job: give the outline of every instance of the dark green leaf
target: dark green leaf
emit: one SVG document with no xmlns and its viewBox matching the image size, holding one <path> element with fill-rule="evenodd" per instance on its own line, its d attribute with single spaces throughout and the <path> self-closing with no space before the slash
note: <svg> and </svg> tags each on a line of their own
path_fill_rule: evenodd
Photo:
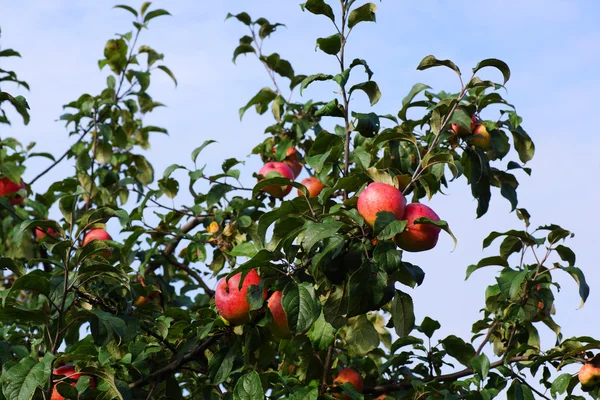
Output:
<svg viewBox="0 0 600 400">
<path fill-rule="evenodd" d="M 460 338 L 454 335 L 450 335 L 442 341 L 442 345 L 444 349 L 451 356 L 458 360 L 462 364 L 466 366 L 470 366 L 470 361 L 475 355 L 475 351 L 471 344 L 466 343 Z"/>
<path fill-rule="evenodd" d="M 301 5 L 301 7 L 316 15 L 326 15 L 330 20 L 335 22 L 335 16 L 332 8 L 323 0 L 308 0 L 307 2 Z"/>
<path fill-rule="evenodd" d="M 434 55 L 429 55 L 424 58 L 420 63 L 417 68 L 417 70 L 424 70 L 429 68 L 441 66 L 445 66 L 453 70 L 460 76 L 461 74 L 459 68 L 450 60 L 438 60 Z"/>
<path fill-rule="evenodd" d="M 317 47 L 327 54 L 334 55 L 340 52 L 341 46 L 341 42 L 340 35 L 336 33 L 336 34 L 330 36 L 325 38 L 318 38 L 316 42 L 317 42 Z"/>
<path fill-rule="evenodd" d="M 395 331 L 400 338 L 408 336 L 414 327 L 415 323 L 414 308 L 412 299 L 409 295 L 398 290 L 397 289 L 393 300 L 391 309 L 392 319 Z"/>
<path fill-rule="evenodd" d="M 494 67 L 498 69 L 502 73 L 504 80 L 503 84 L 506 84 L 510 78 L 510 70 L 507 64 L 499 59 L 489 58 L 491 59 L 486 59 L 479 62 L 473 70 L 473 74 L 477 73 L 481 69 L 487 67 Z"/>
<path fill-rule="evenodd" d="M 351 29 L 359 23 L 362 22 L 376 22 L 376 14 L 377 8 L 375 4 L 371 3 L 367 3 L 355 9 L 349 14 L 348 21 L 348 27 Z"/>
<path fill-rule="evenodd" d="M 314 289 L 313 285 L 307 282 L 298 284 L 294 282 L 289 282 L 283 290 L 282 301 L 282 305 L 288 320 L 288 324 L 291 330 L 297 334 L 301 334 L 307 332 L 319 317 L 321 308 L 320 303 Z"/>
<path fill-rule="evenodd" d="M 417 327 L 417 330 L 425 334 L 428 338 L 432 338 L 434 332 L 439 329 L 441 328 L 441 326 L 439 322 L 428 317 L 425 317 L 423 321 L 419 327 Z"/>
<path fill-rule="evenodd" d="M 316 81 L 322 81 L 331 80 L 333 77 L 333 75 L 323 74 L 315 74 L 313 75 L 307 76 L 302 82 L 300 85 L 300 95 L 302 95 L 303 90 L 307 87 L 312 83 Z"/>
<path fill-rule="evenodd" d="M 375 81 L 367 81 L 355 85 L 350 88 L 348 94 L 350 97 L 354 90 L 361 90 L 366 93 L 369 98 L 370 102 L 372 106 L 378 102 L 381 97 L 381 93 L 379 87 Z"/>
<path fill-rule="evenodd" d="M 251 371 L 242 376 L 237 382 L 234 388 L 233 400 L 255 400 L 264 399 L 265 393 L 262 387 L 261 380 L 259 374 L 255 371 Z"/>
</svg>

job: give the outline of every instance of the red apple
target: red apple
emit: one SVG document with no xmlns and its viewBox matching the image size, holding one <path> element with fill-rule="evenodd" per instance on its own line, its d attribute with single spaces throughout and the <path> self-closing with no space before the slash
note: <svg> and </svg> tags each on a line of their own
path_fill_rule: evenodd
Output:
<svg viewBox="0 0 600 400">
<path fill-rule="evenodd" d="M 250 321 L 250 317 L 249 313 L 250 309 L 246 296 L 249 285 L 260 285 L 261 279 L 255 270 L 250 270 L 244 279 L 241 290 L 238 290 L 241 277 L 241 273 L 232 276 L 228 281 L 224 278 L 219 281 L 216 288 L 215 299 L 216 308 L 221 316 L 233 325 L 242 325 Z M 267 296 L 266 288 L 264 291 L 264 300 Z"/>
<path fill-rule="evenodd" d="M 491 138 L 484 124 L 480 124 L 476 126 L 473 132 L 474 137 L 469 140 L 469 144 L 474 146 L 479 147 L 484 150 L 491 150 Z"/>
<path fill-rule="evenodd" d="M 75 386 L 77 383 L 77 381 L 81 376 L 86 374 L 77 373 L 74 366 L 70 365 L 65 365 L 54 370 L 53 373 L 55 375 L 63 375 L 67 378 L 73 379 L 75 381 L 71 383 L 71 386 Z M 63 400 L 64 398 L 58 391 L 55 384 L 50 400 Z M 89 388 L 93 390 L 96 388 L 96 380 L 92 377 L 90 377 L 90 383 Z"/>
<path fill-rule="evenodd" d="M 300 182 L 307 187 L 308 191 L 309 197 L 317 197 L 324 188 L 324 185 L 315 177 L 309 177 L 304 179 Z M 304 195 L 302 191 L 299 188 L 298 193 L 298 195 Z"/>
<path fill-rule="evenodd" d="M 53 228 L 48 228 L 36 227 L 35 231 L 35 235 L 37 240 L 41 240 L 48 235 L 56 237 L 60 235 L 58 231 Z"/>
<path fill-rule="evenodd" d="M 378 182 L 373 182 L 364 190 L 360 193 L 357 203 L 357 208 L 359 213 L 372 228 L 375 224 L 377 212 L 386 211 L 393 213 L 397 219 L 402 219 L 406 205 L 406 201 L 402 193 L 398 189 L 391 185 Z"/>
<path fill-rule="evenodd" d="M 275 291 L 270 297 L 267 304 L 272 316 L 272 322 L 269 326 L 272 333 L 276 336 L 284 339 L 288 339 L 292 337 L 292 334 L 289 328 L 286 315 L 282 305 L 282 291 Z"/>
<path fill-rule="evenodd" d="M 419 252 L 432 249 L 437 243 L 439 234 L 441 229 L 435 225 L 425 224 L 414 224 L 415 219 L 422 217 L 426 217 L 433 221 L 440 221 L 439 216 L 428 206 L 418 203 L 411 203 L 406 206 L 406 210 L 403 219 L 408 221 L 406 229 L 395 237 L 396 244 L 404 250 L 412 252 Z"/>
<path fill-rule="evenodd" d="M 266 177 L 270 172 L 274 171 L 280 175 L 280 176 L 294 180 L 295 176 L 293 170 L 286 164 L 282 162 L 268 162 L 259 170 L 258 174 Z M 265 192 L 276 198 L 280 199 L 287 195 L 291 191 L 292 187 L 291 185 L 285 186 L 273 185 L 269 185 L 261 189 Z"/>
<path fill-rule="evenodd" d="M 19 184 L 12 181 L 9 178 L 5 177 L 0 179 L 0 197 L 9 197 L 9 200 L 12 205 L 19 205 L 24 201 L 24 197 L 16 194 L 20 189 L 27 190 L 22 178 Z"/>
<path fill-rule="evenodd" d="M 147 294 L 147 296 L 140 296 L 134 301 L 133 305 L 137 307 L 139 307 L 147 304 L 153 301 L 158 299 L 160 296 L 160 292 L 156 291 L 152 291 Z M 141 285 L 144 287 L 146 286 L 144 279 L 140 276 L 138 279 Z"/>
<path fill-rule="evenodd" d="M 587 363 L 581 367 L 578 373 L 578 377 L 580 382 L 583 386 L 595 386 L 600 383 L 600 367 L 595 366 L 593 363 Z"/>
<path fill-rule="evenodd" d="M 103 241 L 108 240 L 112 240 L 112 238 L 104 229 L 100 229 L 96 228 L 97 229 L 92 229 L 86 233 L 83 239 L 82 246 L 86 245 L 93 240 L 98 240 Z M 109 258 L 112 253 L 109 249 L 100 255 L 105 258 Z"/>
<path fill-rule="evenodd" d="M 363 378 L 354 369 L 346 368 L 339 372 L 337 376 L 334 380 L 334 384 L 336 383 L 340 385 L 348 382 L 355 388 L 357 392 L 362 393 L 363 389 Z M 335 394 L 335 398 L 340 398 L 344 400 L 350 400 L 349 396 L 345 394 Z"/>
</svg>

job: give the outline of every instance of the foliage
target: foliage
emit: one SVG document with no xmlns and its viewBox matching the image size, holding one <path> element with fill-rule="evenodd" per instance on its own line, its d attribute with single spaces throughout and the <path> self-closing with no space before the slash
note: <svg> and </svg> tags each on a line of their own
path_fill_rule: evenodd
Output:
<svg viewBox="0 0 600 400">
<path fill-rule="evenodd" d="M 366 59 L 346 60 L 344 51 L 352 33 L 359 34 L 362 24 L 376 21 L 377 5 L 345 0 L 337 8 L 322 0 L 308 0 L 301 9 L 331 22 L 332 35 L 316 39 L 316 48 L 339 61 L 339 71 L 316 71 L 299 75 L 279 53 L 263 54 L 263 43 L 283 25 L 242 13 L 226 16 L 244 25 L 247 32 L 232 53 L 234 63 L 243 55 L 254 56 L 264 65 L 272 86 L 262 88 L 238 111 L 241 118 L 252 108 L 259 114 L 272 113 L 274 122 L 265 129 L 266 139 L 251 151 L 265 161 L 297 163 L 326 186 L 318 196 L 307 198 L 305 185 L 271 174 L 253 188 L 241 187 L 241 160 L 226 159 L 221 173 L 209 176 L 196 164 L 211 139 L 193 151 L 189 165 L 172 164 L 155 180 L 155 171 L 139 150 L 147 149 L 154 133 L 167 134 L 166 128 L 144 125 L 143 116 L 163 105 L 149 95 L 153 73 L 165 73 L 178 83 L 161 53 L 137 41 L 154 18 L 170 14 L 145 2 L 139 10 L 122 4 L 115 7 L 132 15 L 134 30 L 109 39 L 98 65 L 111 71 L 101 94 L 85 94 L 65 105 L 66 113 L 60 117 L 76 142 L 60 157 L 34 152 L 11 137 L 0 140 L 0 175 L 18 183 L 31 157 L 42 156 L 54 162 L 25 185 L 28 195 L 22 204 L 10 204 L 10 196 L 0 197 L 0 263 L 6 271 L 1 292 L 0 399 L 47 399 L 59 380 L 51 371 L 68 363 L 84 374 L 77 384 L 56 386 L 66 398 L 125 399 L 177 398 L 232 399 L 331 399 L 343 392 L 351 399 L 369 399 L 384 394 L 397 399 L 491 399 L 504 394 L 510 399 L 533 399 L 544 386 L 552 397 L 576 399 L 577 377 L 555 373 L 567 364 L 587 362 L 600 342 L 590 337 L 564 338 L 554 319 L 555 273 L 565 272 L 575 279 L 583 305 L 590 291 L 573 253 L 564 243 L 573 233 L 554 224 L 532 229 L 529 212 L 518 206 L 516 173 L 532 171 L 525 166 L 536 150 L 515 109 L 501 94 L 510 77 L 509 66 L 497 59 L 482 60 L 465 76 L 454 62 L 427 55 L 416 67 L 420 70 L 441 67 L 455 71 L 460 87 L 459 92 L 437 92 L 422 82 L 412 86 L 397 113 L 381 115 L 368 110 L 351 111 L 351 97 L 366 96 L 372 106 L 383 96 Z M 424 269 L 405 260 L 393 239 L 408 228 L 407 223 L 381 211 L 371 229 L 355 207 L 361 191 L 372 181 L 392 184 L 414 203 L 433 198 L 452 184 L 467 183 L 476 202 L 476 217 L 484 215 L 497 188 L 525 227 L 489 234 L 482 246 L 500 245 L 498 254 L 467 267 L 467 278 L 482 267 L 500 266 L 496 281 L 486 288 L 481 318 L 472 325 L 473 338 L 439 337 L 437 320 L 415 317 L 413 300 L 402 288 L 426 285 Z M 255 269 L 262 283 L 250 286 L 246 295 L 251 322 L 235 327 L 219 315 L 207 277 L 228 278 Z M 283 290 L 281 302 L 292 337 L 280 339 L 270 328 L 274 318 L 261 293 Z M 46 193 L 36 193 L 34 183 L 65 158 L 74 164 L 76 173 L 50 185 Z M 0 90 L 0 122 L 10 124 L 3 107 L 12 106 L 27 125 L 30 110 L 25 99 Z M 105 228 L 108 220 L 118 220 L 121 230 L 115 240 L 82 242 L 87 231 Z M 365 379 L 363 394 L 350 384 L 332 385 L 334 376 L 344 368 L 353 368 Z M 293 186 L 302 192 L 296 197 L 277 201 L 261 190 L 269 185 Z M 336 84 L 336 97 L 316 101 L 305 97 L 313 85 Z M 187 186 L 194 202 L 177 210 L 163 204 Z M 556 346 L 542 350 L 537 330 L 542 324 L 556 332 Z M 501 84 L 477 77 L 482 68 L 496 68 L 502 77 Z M 29 87 L 13 72 L 0 70 L 0 81 Z M 448 222 L 423 218 L 417 224 L 434 224 L 452 235 Z M 189 182 L 179 182 L 172 174 L 177 170 L 187 171 Z M 489 140 L 474 132 L 472 123 L 485 127 Z M 197 181 L 211 182 L 206 194 L 196 190 Z M 58 205 L 60 219 L 48 219 L 50 210 Z M 0 57 L 20 56 L 16 51 L 0 50 Z M 160 218 L 157 227 L 146 223 L 149 215 Z M 598 387 L 586 387 L 585 391 L 597 397 Z M 490 343 L 495 359 L 482 352 Z M 291 102 L 293 91 L 303 96 Z M 48 234 L 36 239 L 36 229 Z"/>
</svg>

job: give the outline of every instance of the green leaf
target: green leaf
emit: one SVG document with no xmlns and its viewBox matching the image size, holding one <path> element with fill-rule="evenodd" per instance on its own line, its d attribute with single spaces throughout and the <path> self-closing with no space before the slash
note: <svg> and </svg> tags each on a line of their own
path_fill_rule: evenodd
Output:
<svg viewBox="0 0 600 400">
<path fill-rule="evenodd" d="M 175 76 L 171 70 L 167 67 L 163 65 L 159 65 L 157 68 L 165 72 L 173 81 L 176 87 L 178 84 L 178 82 Z"/>
<path fill-rule="evenodd" d="M 305 282 L 298 284 L 294 282 L 290 282 L 284 288 L 282 296 L 282 305 L 288 320 L 288 324 L 291 331 L 297 334 L 302 334 L 308 331 L 320 315 L 320 303 L 313 287 L 311 283 Z"/>
<path fill-rule="evenodd" d="M 535 146 L 529 135 L 519 126 L 517 129 L 510 129 L 514 140 L 514 146 L 519 155 L 519 159 L 524 163 L 526 163 L 532 159 L 535 153 Z"/>
<path fill-rule="evenodd" d="M 31 310 L 18 305 L 10 304 L 0 308 L 0 320 L 4 321 L 4 323 L 8 323 L 10 321 L 33 322 L 44 324 L 48 323 L 48 314 L 41 310 Z"/>
<path fill-rule="evenodd" d="M 308 332 L 307 335 L 313 346 L 316 350 L 321 351 L 327 351 L 328 347 L 333 344 L 336 332 L 336 330 L 331 324 L 326 321 L 323 313 L 321 313 L 319 317 L 312 326 Z"/>
<path fill-rule="evenodd" d="M 457 244 L 457 240 L 456 238 L 450 229 L 450 228 L 447 222 L 443 220 L 438 221 L 434 221 L 426 217 L 419 217 L 413 221 L 413 224 L 423 224 L 432 225 L 436 226 L 450 235 L 454 242 L 454 243 L 455 248 Z"/>
<path fill-rule="evenodd" d="M 536 240 L 532 235 L 524 231 L 510 230 L 505 232 L 499 232 L 493 231 L 484 239 L 483 244 L 484 249 L 491 245 L 492 242 L 497 238 L 503 236 L 508 236 L 517 238 L 521 240 L 528 245 L 532 245 L 536 244 Z"/>
<path fill-rule="evenodd" d="M 361 90 L 366 93 L 370 101 L 371 106 L 375 105 L 381 97 L 381 93 L 377 83 L 374 81 L 366 81 L 353 86 L 349 89 L 348 94 L 350 97 L 354 90 Z"/>
<path fill-rule="evenodd" d="M 527 271 L 517 271 L 507 268 L 502 271 L 499 277 L 495 278 L 503 295 L 508 299 L 515 299 L 520 296 L 521 290 L 521 286 L 526 279 Z"/>
<path fill-rule="evenodd" d="M 256 112 L 260 115 L 264 114 L 267 110 L 270 103 L 277 97 L 277 93 L 269 88 L 263 88 L 243 107 L 239 111 L 240 120 L 242 119 L 244 114 L 250 107 L 255 106 Z"/>
<path fill-rule="evenodd" d="M 357 119 L 354 130 L 358 132 L 363 136 L 369 138 L 375 136 L 379 131 L 380 127 L 380 123 L 379 116 L 374 113 L 370 113 L 366 114 L 362 113 L 352 112 L 352 116 Z"/>
<path fill-rule="evenodd" d="M 202 145 L 195 149 L 193 151 L 191 155 L 192 159 L 193 162 L 196 163 L 196 160 L 201 151 L 207 146 L 213 143 L 217 143 L 216 142 L 215 140 L 206 140 Z"/>
<path fill-rule="evenodd" d="M 352 357 L 363 357 L 379 346 L 380 341 L 378 332 L 371 322 L 370 322 L 365 314 L 364 314 L 355 318 L 355 319 L 349 327 L 346 337 L 347 348 Z"/>
<path fill-rule="evenodd" d="M 50 361 L 55 356 L 47 355 L 43 361 L 36 362 L 34 359 L 27 357 L 19 361 L 19 363 L 7 369 L 3 368 L 3 372 L 0 378 L 2 385 L 2 392 L 5 398 L 13 400 L 31 400 L 37 388 L 43 388 L 50 376 Z"/>
<path fill-rule="evenodd" d="M 333 79 L 333 75 L 323 74 L 315 74 L 313 75 L 308 76 L 301 82 L 300 87 L 300 94 L 302 97 L 302 91 L 312 83 L 316 81 L 325 81 Z"/>
<path fill-rule="evenodd" d="M 362 22 L 376 22 L 376 14 L 377 8 L 375 4 L 371 3 L 367 3 L 355 9 L 349 14 L 348 21 L 348 27 L 351 29 L 359 23 Z"/>
<path fill-rule="evenodd" d="M 344 113 L 343 106 L 339 103 L 337 99 L 333 99 L 333 100 L 324 105 L 320 109 L 315 112 L 315 117 L 321 117 L 325 116 L 336 117 L 340 117 L 340 118 L 344 117 Z"/>
<path fill-rule="evenodd" d="M 234 358 L 235 360 L 236 352 L 240 350 L 234 345 L 221 348 L 218 352 L 216 352 L 210 360 L 208 368 L 211 381 L 214 385 L 218 385 L 227 380 L 233 368 Z"/>
<path fill-rule="evenodd" d="M 398 234 L 404 231 L 407 225 L 407 220 L 393 220 L 383 228 L 377 236 L 378 240 L 389 240 L 394 238 Z"/>
<path fill-rule="evenodd" d="M 253 257 L 258 251 L 254 243 L 250 242 L 244 242 L 235 246 L 232 250 L 228 252 L 229 255 L 234 256 Z"/>
<path fill-rule="evenodd" d="M 579 294 L 581 299 L 581 303 L 579 308 L 583 307 L 583 306 L 589 295 L 590 289 L 586 281 L 585 277 L 583 273 L 579 268 L 571 266 L 569 267 L 565 267 L 559 266 L 562 270 L 566 272 L 575 280 L 579 287 Z"/>
<path fill-rule="evenodd" d="M 302 247 L 304 251 L 308 252 L 319 242 L 334 235 L 344 224 L 341 222 L 336 221 L 326 222 L 317 223 L 309 220 L 304 224 L 305 230 L 304 235 L 302 239 Z"/>
<path fill-rule="evenodd" d="M 493 58 L 489 58 L 491 59 L 486 59 L 479 62 L 473 70 L 474 75 L 481 69 L 487 67 L 493 67 L 498 69 L 502 73 L 504 80 L 503 84 L 506 84 L 510 78 L 510 70 L 507 64 L 503 61 Z"/>
<path fill-rule="evenodd" d="M 485 354 L 481 354 L 476 356 L 471 359 L 470 364 L 474 371 L 478 373 L 482 380 L 484 380 L 487 378 L 490 368 L 490 362 L 488 358 Z"/>
<path fill-rule="evenodd" d="M 144 23 L 148 23 L 150 20 L 160 16 L 168 15 L 172 15 L 169 12 L 163 9 L 156 9 L 158 10 L 154 10 L 148 13 L 144 16 Z"/>
<path fill-rule="evenodd" d="M 361 65 L 365 68 L 365 72 L 367 73 L 369 81 L 371 79 L 374 73 L 373 72 L 370 68 L 365 60 L 357 58 L 353 60 L 348 69 L 350 70 L 359 65 Z"/>
<path fill-rule="evenodd" d="M 239 55 L 251 53 L 256 53 L 256 51 L 252 45 L 247 43 L 242 43 L 235 48 L 233 55 L 232 61 L 235 65 L 236 60 Z"/>
<path fill-rule="evenodd" d="M 434 55 L 429 55 L 422 59 L 416 70 L 425 70 L 433 67 L 444 66 L 449 68 L 456 72 L 460 76 L 461 74 L 459 68 L 450 60 L 438 60 Z"/>
<path fill-rule="evenodd" d="M 3 300 L 3 306 L 5 305 L 6 297 L 10 296 L 10 294 L 24 290 L 37 292 L 47 297 L 50 291 L 49 274 L 41 270 L 34 270 L 16 279 Z"/>
<path fill-rule="evenodd" d="M 325 38 L 318 38 L 316 42 L 317 43 L 317 47 L 327 54 L 334 55 L 338 54 L 341 48 L 341 40 L 340 35 L 337 33 Z"/>
<path fill-rule="evenodd" d="M 226 20 L 230 18 L 234 17 L 244 24 L 248 26 L 251 25 L 252 21 L 250 15 L 245 12 L 243 12 L 236 15 L 234 15 L 230 13 L 227 14 L 226 19 Z"/>
<path fill-rule="evenodd" d="M 494 266 L 498 265 L 499 266 L 508 267 L 508 263 L 505 258 L 498 256 L 493 256 L 482 259 L 475 265 L 470 265 L 467 269 L 467 273 L 465 279 L 466 281 L 473 272 L 481 268 L 488 266 Z"/>
<path fill-rule="evenodd" d="M 458 360 L 462 364 L 466 366 L 470 366 L 470 361 L 475 355 L 475 351 L 472 345 L 464 342 L 462 339 L 454 335 L 450 335 L 442 341 L 442 345 L 444 349 L 451 356 Z"/>
<path fill-rule="evenodd" d="M 234 388 L 233 400 L 255 400 L 264 399 L 265 393 L 262 387 L 261 380 L 259 374 L 255 371 L 251 371 L 242 376 L 237 382 Z"/>
<path fill-rule="evenodd" d="M 439 322 L 428 317 L 425 317 L 423 321 L 419 327 L 417 327 L 417 330 L 425 334 L 428 338 L 432 338 L 434 332 L 439 329 L 441 328 L 441 326 Z"/>
<path fill-rule="evenodd" d="M 397 289 L 393 300 L 391 309 L 392 319 L 395 331 L 400 338 L 408 336 L 413 329 L 415 324 L 414 307 L 412 298 L 408 294 L 404 293 Z"/>
<path fill-rule="evenodd" d="M 555 250 L 563 261 L 567 261 L 570 267 L 571 267 L 575 265 L 576 257 L 575 253 L 568 247 L 567 247 L 563 245 L 556 245 Z"/>
<path fill-rule="evenodd" d="M 335 22 L 335 16 L 332 8 L 323 0 L 308 0 L 307 2 L 301 5 L 302 9 L 308 10 L 310 12 L 316 15 L 324 15 L 328 17 L 331 21 Z"/>
<path fill-rule="evenodd" d="M 137 17 L 138 16 L 138 12 L 136 10 L 129 6 L 125 5 L 117 5 L 112 8 L 120 8 L 128 11 L 133 14 L 133 15 Z"/>
<path fill-rule="evenodd" d="M 552 383 L 550 390 L 551 396 L 555 399 L 557 394 L 561 394 L 565 393 L 568 387 L 572 377 L 571 373 L 563 373 L 556 378 Z"/>
<path fill-rule="evenodd" d="M 427 89 L 431 89 L 431 87 L 422 83 L 418 83 L 413 86 L 408 94 L 402 101 L 402 109 L 398 112 L 398 117 L 404 121 L 406 121 L 406 113 L 411 104 L 413 99 L 422 91 Z"/>
</svg>

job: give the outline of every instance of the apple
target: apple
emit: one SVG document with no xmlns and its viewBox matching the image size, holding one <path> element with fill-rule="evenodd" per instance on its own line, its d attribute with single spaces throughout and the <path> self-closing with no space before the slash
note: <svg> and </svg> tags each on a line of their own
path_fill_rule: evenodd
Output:
<svg viewBox="0 0 600 400">
<path fill-rule="evenodd" d="M 37 240 L 39 241 L 41 240 L 48 235 L 52 237 L 54 236 L 55 237 L 60 235 L 58 231 L 53 228 L 48 228 L 36 227 L 35 230 L 35 235 Z"/>
<path fill-rule="evenodd" d="M 289 179 L 294 180 L 295 176 L 293 170 L 286 164 L 282 162 L 278 162 L 272 161 L 273 162 L 268 162 L 259 170 L 258 175 L 265 177 L 271 172 L 273 171 L 277 173 L 281 176 Z M 287 195 L 291 191 L 292 187 L 291 185 L 285 186 L 273 185 L 269 185 L 261 189 L 261 190 L 267 193 L 276 198 L 280 199 Z"/>
<path fill-rule="evenodd" d="M 357 203 L 357 208 L 359 213 L 372 228 L 375 224 L 377 212 L 386 211 L 393 213 L 397 219 L 402 219 L 406 205 L 406 201 L 401 191 L 391 185 L 378 182 L 373 182 L 364 189 L 359 196 Z"/>
<path fill-rule="evenodd" d="M 419 252 L 429 250 L 435 247 L 437 243 L 439 234 L 441 229 L 435 225 L 425 224 L 414 224 L 415 219 L 422 217 L 426 217 L 433 221 L 440 221 L 439 216 L 429 207 L 423 204 L 417 203 L 412 203 L 406 206 L 406 210 L 403 219 L 408 221 L 406 229 L 395 237 L 396 244 L 405 251 L 414 252 Z"/>
<path fill-rule="evenodd" d="M 284 339 L 288 339 L 292 337 L 292 334 L 289 328 L 286 315 L 282 305 L 282 291 L 275 291 L 270 297 L 267 304 L 272 316 L 272 321 L 269 327 L 272 333 L 276 336 Z"/>
<path fill-rule="evenodd" d="M 246 297 L 249 285 L 260 285 L 261 279 L 255 270 L 250 270 L 243 281 L 242 288 L 238 289 L 241 277 L 241 273 L 235 274 L 227 281 L 226 277 L 219 281 L 216 288 L 215 299 L 215 305 L 220 315 L 232 325 L 242 325 L 250 321 L 250 316 L 249 314 L 250 308 Z M 264 290 L 263 298 L 266 299 L 268 290 Z"/>
<path fill-rule="evenodd" d="M 373 399 L 376 400 L 384 400 L 389 398 L 391 398 L 384 394 L 381 395 Z"/>
<path fill-rule="evenodd" d="M 315 177 L 309 177 L 304 179 L 300 182 L 307 187 L 309 196 L 310 198 L 318 196 L 324 188 L 324 185 Z M 303 193 L 299 188 L 298 193 L 298 195 L 303 195 Z"/>
<path fill-rule="evenodd" d="M 340 371 L 337 376 L 334 380 L 334 384 L 338 384 L 341 385 L 348 382 L 355 388 L 357 392 L 362 393 L 363 389 L 363 378 L 354 369 L 347 368 Z M 349 396 L 345 394 L 335 394 L 335 398 L 340 398 L 344 400 L 350 400 Z"/>
<path fill-rule="evenodd" d="M 469 139 L 469 143 L 474 146 L 478 147 L 484 150 L 491 150 L 491 138 L 484 124 L 478 124 L 473 132 L 474 138 Z"/>
<path fill-rule="evenodd" d="M 592 363 L 588 363 L 583 365 L 579 371 L 578 376 L 580 383 L 584 386 L 595 386 L 600 383 L 600 367 L 598 367 Z"/>
<path fill-rule="evenodd" d="M 75 386 L 77 384 L 77 380 L 83 375 L 87 374 L 77 373 L 74 366 L 70 365 L 65 365 L 54 370 L 53 373 L 55 375 L 63 375 L 67 378 L 73 379 L 75 381 L 71 383 L 71 386 Z M 64 398 L 58 391 L 55 384 L 50 400 L 63 400 Z M 90 383 L 89 388 L 92 390 L 96 388 L 96 380 L 92 377 L 90 377 Z"/>
<path fill-rule="evenodd" d="M 112 237 L 103 229 L 95 228 L 97 229 L 92 229 L 86 233 L 83 239 L 82 246 L 86 245 L 93 240 L 98 240 L 103 241 L 108 240 L 112 240 Z M 100 255 L 105 258 L 109 258 L 112 253 L 109 249 Z"/>
<path fill-rule="evenodd" d="M 156 291 L 152 291 L 147 294 L 147 296 L 139 296 L 133 304 L 134 306 L 139 307 L 147 304 L 159 298 L 160 294 L 160 292 Z M 140 276 L 138 280 L 144 288 L 146 285 L 143 278 Z"/>
<path fill-rule="evenodd" d="M 12 205 L 19 205 L 24 201 L 24 197 L 16 194 L 19 190 L 27 190 L 23 180 L 21 179 L 19 184 L 12 181 L 9 178 L 5 177 L 0 179 L 0 197 L 9 197 L 9 200 Z"/>
<path fill-rule="evenodd" d="M 477 123 L 477 119 L 475 115 L 474 114 L 471 118 L 471 129 L 470 131 L 457 124 L 453 123 L 451 125 L 451 131 L 455 134 L 462 137 L 470 135 L 472 131 L 476 128 Z"/>
</svg>

